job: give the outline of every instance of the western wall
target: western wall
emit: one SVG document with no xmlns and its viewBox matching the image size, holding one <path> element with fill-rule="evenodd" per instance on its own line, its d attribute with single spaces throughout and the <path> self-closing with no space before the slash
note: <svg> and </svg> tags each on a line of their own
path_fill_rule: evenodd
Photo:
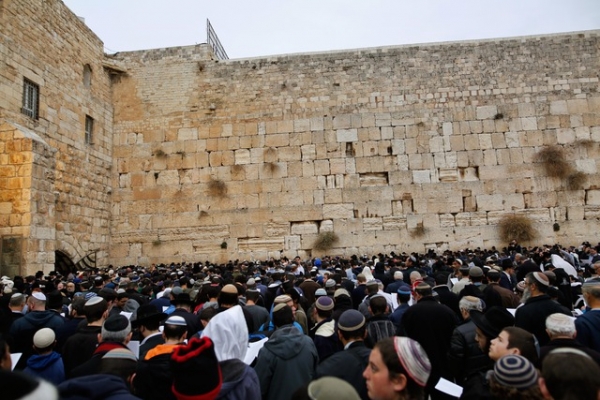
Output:
<svg viewBox="0 0 600 400">
<path fill-rule="evenodd" d="M 320 232 L 333 231 L 340 239 L 327 253 L 346 255 L 395 251 L 502 246 L 496 223 L 509 213 L 526 214 L 534 223 L 539 242 L 577 242 L 597 231 L 600 199 L 597 165 L 600 156 L 599 32 L 584 32 L 560 35 L 392 47 L 235 60 L 209 60 L 203 46 L 120 53 L 110 58 L 127 72 L 113 85 L 114 123 L 114 164 L 110 258 L 114 263 L 277 258 L 281 255 L 308 257 L 323 253 L 313 248 Z M 587 181 L 574 189 L 563 180 L 548 176 L 535 154 L 552 144 L 562 148 L 572 169 L 584 173 Z"/>
<path fill-rule="evenodd" d="M 497 224 L 504 215 L 527 215 L 538 234 L 535 243 L 576 243 L 594 238 L 600 216 L 600 183 L 597 172 L 600 155 L 599 31 L 477 41 L 403 46 L 218 61 L 207 44 L 104 55 L 102 41 L 59 0 L 0 1 L 0 273 L 52 271 L 60 261 L 76 262 L 92 254 L 97 266 L 160 262 L 278 258 L 283 255 L 307 257 L 320 255 L 314 244 L 323 232 L 334 232 L 339 239 L 326 253 L 339 255 L 503 245 Z M 551 177 L 537 156 L 548 147 L 564 153 L 569 169 L 584 178 L 572 186 L 566 178 Z M 33 119 L 22 111 L 24 80 L 39 85 L 39 115 Z M 86 139 L 85 124 L 90 117 L 94 121 L 93 141 Z"/>
</svg>

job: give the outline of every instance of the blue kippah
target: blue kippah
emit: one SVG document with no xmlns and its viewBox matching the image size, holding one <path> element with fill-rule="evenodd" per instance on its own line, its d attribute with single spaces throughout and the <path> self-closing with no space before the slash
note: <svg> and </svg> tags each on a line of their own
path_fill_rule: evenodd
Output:
<svg viewBox="0 0 600 400">
<path fill-rule="evenodd" d="M 398 294 L 405 295 L 411 295 L 411 288 L 407 285 L 402 285 L 398 288 L 397 292 Z"/>
</svg>

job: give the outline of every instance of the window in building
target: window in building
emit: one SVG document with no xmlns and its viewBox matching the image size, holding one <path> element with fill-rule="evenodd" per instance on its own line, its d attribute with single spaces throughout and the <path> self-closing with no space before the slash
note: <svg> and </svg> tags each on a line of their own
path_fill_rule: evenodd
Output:
<svg viewBox="0 0 600 400">
<path fill-rule="evenodd" d="M 39 86 L 33 82 L 25 78 L 23 86 L 23 92 L 22 113 L 34 119 L 38 119 L 39 113 Z"/>
<path fill-rule="evenodd" d="M 93 145 L 93 137 L 94 119 L 88 115 L 86 115 L 85 124 L 85 143 L 89 145 Z"/>
<path fill-rule="evenodd" d="M 88 88 L 91 86 L 92 72 L 91 66 L 89 64 L 85 64 L 83 70 L 83 83 L 86 88 Z"/>
</svg>

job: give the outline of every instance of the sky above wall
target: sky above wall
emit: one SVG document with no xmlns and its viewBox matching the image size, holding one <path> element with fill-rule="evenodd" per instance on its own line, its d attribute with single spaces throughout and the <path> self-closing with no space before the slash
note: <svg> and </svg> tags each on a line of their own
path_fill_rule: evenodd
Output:
<svg viewBox="0 0 600 400">
<path fill-rule="evenodd" d="M 206 42 L 206 19 L 210 20 L 229 58 L 246 58 L 280 54 L 301 53 L 409 44 L 508 37 L 600 29 L 600 0 L 211 0 L 62 0 L 77 15 L 84 18 L 86 23 L 103 41 L 106 53 L 167 47 L 187 46 Z"/>
</svg>

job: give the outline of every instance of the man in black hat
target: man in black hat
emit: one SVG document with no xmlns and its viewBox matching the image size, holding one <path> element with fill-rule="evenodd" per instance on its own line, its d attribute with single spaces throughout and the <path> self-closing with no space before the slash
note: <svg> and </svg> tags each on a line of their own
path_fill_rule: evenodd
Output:
<svg viewBox="0 0 600 400">
<path fill-rule="evenodd" d="M 202 326 L 198 316 L 192 313 L 194 303 L 191 299 L 189 293 L 179 292 L 172 296 L 171 304 L 175 306 L 175 310 L 169 316 L 179 316 L 185 319 L 188 327 L 187 337 L 191 338 L 192 336 L 200 330 Z"/>
<path fill-rule="evenodd" d="M 516 282 L 513 281 L 514 265 L 513 261 L 510 258 L 506 258 L 501 261 L 502 274 L 499 283 L 500 286 L 512 291 L 515 288 Z"/>
<path fill-rule="evenodd" d="M 441 376 L 451 381 L 452 377 L 448 364 L 447 355 L 450 345 L 450 339 L 458 319 L 454 312 L 448 307 L 437 302 L 434 298 L 431 286 L 425 283 L 421 283 L 415 289 L 415 299 L 417 303 L 409 308 L 404 314 L 401 322 L 408 337 L 419 342 L 428 355 L 432 367 L 431 376 L 428 382 L 427 389 L 433 399 L 440 398 L 441 393 L 433 389 Z"/>
<path fill-rule="evenodd" d="M 365 346 L 364 340 L 366 336 L 365 318 L 358 310 L 346 310 L 340 317 L 337 326 L 338 330 L 337 334 L 345 349 L 332 355 L 327 359 L 320 363 L 316 371 L 315 379 L 326 376 L 333 376 L 341 379 L 352 385 L 356 390 L 362 399 L 367 400 L 368 398 L 366 383 L 362 375 L 369 362 L 369 357 L 371 350 Z"/>
<path fill-rule="evenodd" d="M 105 320 L 99 336 L 99 344 L 92 356 L 88 361 L 73 369 L 71 373 L 71 377 L 77 377 L 91 375 L 98 373 L 103 356 L 111 350 L 119 348 L 126 349 L 132 335 L 130 322 L 127 318 L 121 315 L 114 315 Z"/>
<path fill-rule="evenodd" d="M 164 339 L 159 329 L 160 323 L 168 317 L 166 313 L 160 312 L 152 305 L 141 305 L 137 311 L 137 318 L 132 323 L 132 329 L 138 328 L 139 334 L 143 339 L 140 344 L 139 349 L 139 358 L 143 360 L 147 352 L 151 349 L 160 344 L 164 344 Z"/>
</svg>

